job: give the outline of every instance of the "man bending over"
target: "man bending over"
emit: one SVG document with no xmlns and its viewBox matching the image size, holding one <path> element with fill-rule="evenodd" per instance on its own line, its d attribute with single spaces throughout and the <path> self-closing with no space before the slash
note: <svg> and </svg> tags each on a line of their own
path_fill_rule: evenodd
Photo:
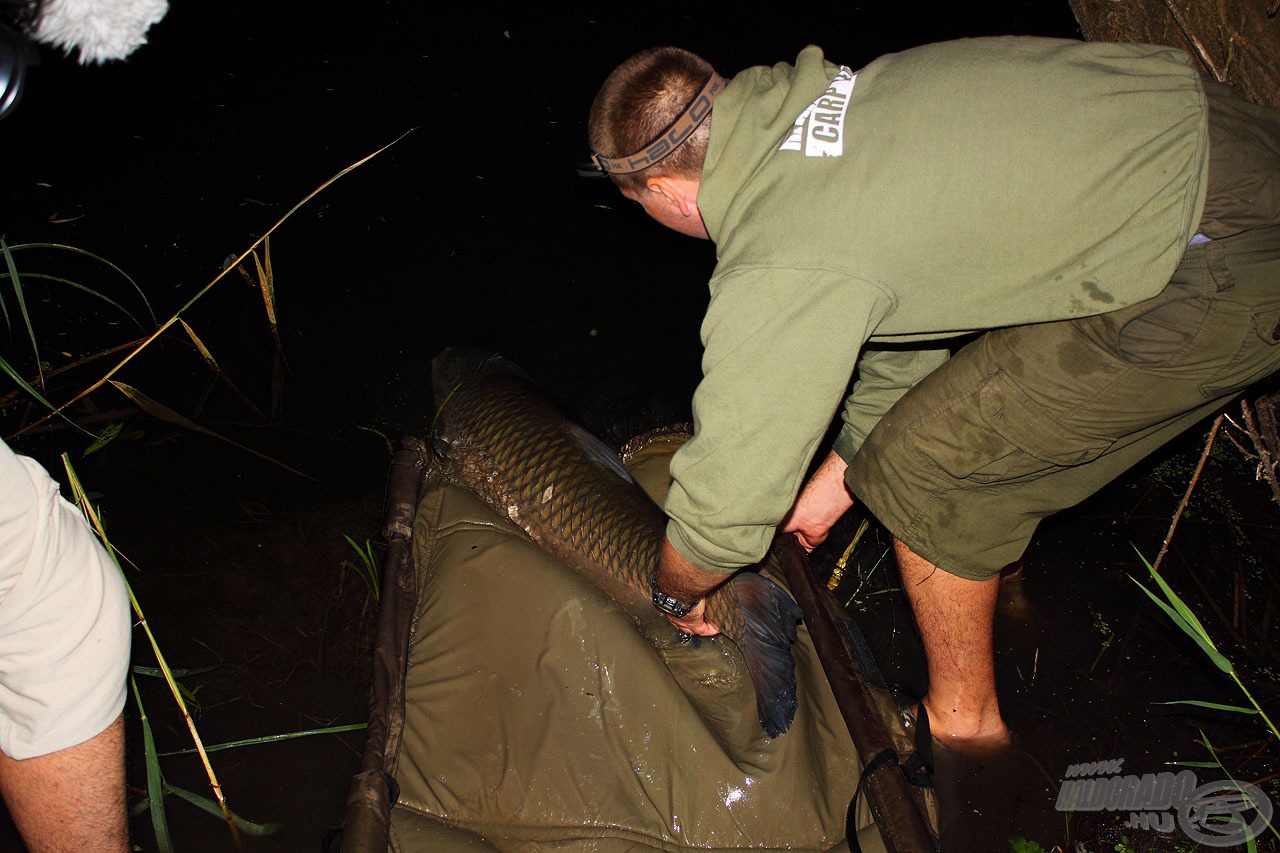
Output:
<svg viewBox="0 0 1280 853">
<path fill-rule="evenodd" d="M 1001 568 L 1021 557 L 1040 519 L 1080 501 L 1280 366 L 1280 116 L 1200 77 L 1189 55 L 1169 47 L 1004 36 L 939 43 L 881 57 L 858 71 L 829 62 L 816 46 L 802 50 L 795 63 L 748 69 L 726 81 L 702 58 L 678 48 L 654 48 L 628 59 L 609 76 L 590 108 L 590 143 L 600 168 L 653 218 L 678 232 L 715 241 L 718 256 L 702 331 L 704 376 L 692 400 L 697 434 L 673 458 L 667 536 L 654 594 L 677 628 L 713 635 L 700 599 L 737 569 L 760 560 L 779 528 L 814 549 L 857 498 L 889 529 L 928 658 L 929 688 L 923 701 L 934 735 L 952 747 L 1002 747 L 1011 739 L 997 704 L 991 629 Z M 806 484 L 803 476 L 836 413 L 844 420 L 833 450 Z M 988 330 L 948 360 L 948 338 Z"/>
</svg>

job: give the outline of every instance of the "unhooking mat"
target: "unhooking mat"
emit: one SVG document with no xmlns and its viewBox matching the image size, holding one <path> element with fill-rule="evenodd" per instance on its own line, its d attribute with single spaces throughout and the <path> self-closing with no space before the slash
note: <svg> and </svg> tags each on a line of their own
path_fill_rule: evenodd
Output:
<svg viewBox="0 0 1280 853">
<path fill-rule="evenodd" d="M 645 850 L 842 849 L 848 808 L 861 772 L 855 750 L 803 624 L 795 648 L 799 705 L 791 731 L 771 741 L 760 730 L 749 676 L 735 646 L 719 639 L 678 647 L 661 658 L 617 605 L 534 545 L 518 528 L 491 512 L 473 494 L 428 472 L 416 511 L 411 543 L 417 592 L 409 649 L 402 740 L 392 771 L 400 792 L 390 815 L 390 847 L 396 851 L 532 850 L 633 851 Z M 669 481 L 665 466 L 679 439 L 652 441 L 627 462 L 638 482 L 660 503 Z M 864 803 L 854 817 L 864 851 L 883 849 Z"/>
</svg>

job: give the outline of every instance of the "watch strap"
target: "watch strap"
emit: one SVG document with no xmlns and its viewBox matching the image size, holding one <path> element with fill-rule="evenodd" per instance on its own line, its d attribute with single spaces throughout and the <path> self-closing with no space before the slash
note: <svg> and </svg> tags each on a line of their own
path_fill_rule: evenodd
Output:
<svg viewBox="0 0 1280 853">
<path fill-rule="evenodd" d="M 653 604 L 659 611 L 677 618 L 684 618 L 697 603 L 687 604 L 664 592 L 659 588 L 656 575 L 651 580 L 650 584 Z"/>
</svg>

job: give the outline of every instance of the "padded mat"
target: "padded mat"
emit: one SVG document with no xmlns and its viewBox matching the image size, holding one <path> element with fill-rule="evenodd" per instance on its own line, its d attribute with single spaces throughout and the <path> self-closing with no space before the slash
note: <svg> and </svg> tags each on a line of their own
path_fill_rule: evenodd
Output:
<svg viewBox="0 0 1280 853">
<path fill-rule="evenodd" d="M 717 638 L 658 652 L 640 636 L 629 616 L 591 585 L 537 548 L 518 528 L 491 512 L 470 492 L 430 475 L 422 491 L 413 534 L 418 593 L 406 686 L 406 720 L 396 774 L 401 796 L 391 814 L 393 850 L 730 850 L 745 849 L 828 850 L 844 839 L 846 808 L 855 791 L 860 767 L 851 741 L 803 625 L 794 648 L 800 703 L 791 731 L 770 741 L 759 727 L 749 675 L 735 646 Z M 679 443 L 668 438 L 645 448 L 627 460 L 641 485 L 658 498 L 667 486 L 666 460 Z M 858 827 L 871 825 L 870 812 L 861 805 Z"/>
</svg>

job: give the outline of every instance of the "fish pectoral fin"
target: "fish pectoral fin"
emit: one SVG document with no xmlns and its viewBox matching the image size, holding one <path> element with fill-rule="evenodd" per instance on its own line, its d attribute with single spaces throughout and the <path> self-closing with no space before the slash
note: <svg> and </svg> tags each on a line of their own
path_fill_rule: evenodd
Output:
<svg viewBox="0 0 1280 853">
<path fill-rule="evenodd" d="M 780 586 L 754 571 L 740 571 L 728 583 L 738 601 L 744 616 L 743 636 L 736 639 L 753 681 L 760 723 L 768 736 L 774 738 L 786 732 L 793 721 L 798 704 L 795 665 L 791 649 L 797 638 L 797 625 L 802 617 L 802 610 Z"/>
<path fill-rule="evenodd" d="M 601 465 L 629 483 L 634 483 L 633 479 L 618 453 L 603 441 L 584 428 L 572 422 L 566 422 L 572 437 L 587 458 Z"/>
</svg>

